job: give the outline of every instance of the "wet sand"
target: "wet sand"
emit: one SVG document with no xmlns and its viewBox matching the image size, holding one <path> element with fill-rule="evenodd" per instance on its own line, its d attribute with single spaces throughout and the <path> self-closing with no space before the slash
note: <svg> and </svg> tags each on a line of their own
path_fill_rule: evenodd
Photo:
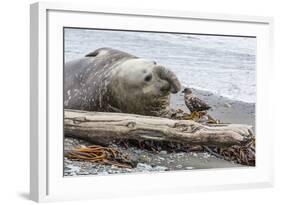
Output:
<svg viewBox="0 0 281 205">
<path fill-rule="evenodd" d="M 253 132 L 255 125 L 255 103 L 248 103 L 234 100 L 224 97 L 216 95 L 210 92 L 194 89 L 192 89 L 194 95 L 198 97 L 208 103 L 212 108 L 207 112 L 215 119 L 220 120 L 220 122 L 224 123 L 241 124 L 245 124 L 253 126 Z M 180 108 L 186 112 L 190 112 L 184 103 L 183 97 L 183 93 L 180 92 L 171 96 L 171 106 L 174 110 Z"/>
</svg>

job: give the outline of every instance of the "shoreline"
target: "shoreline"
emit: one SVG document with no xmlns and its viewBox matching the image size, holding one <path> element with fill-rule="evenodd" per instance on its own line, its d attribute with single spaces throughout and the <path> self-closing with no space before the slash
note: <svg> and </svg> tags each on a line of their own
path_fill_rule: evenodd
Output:
<svg viewBox="0 0 281 205">
<path fill-rule="evenodd" d="M 182 85 L 182 88 L 188 88 L 188 87 L 198 92 L 208 93 L 212 94 L 216 96 L 221 96 L 219 97 L 225 98 L 232 101 L 238 101 L 243 103 L 254 104 L 256 103 L 254 102 L 246 101 L 242 99 L 241 99 L 226 95 L 217 93 L 218 92 L 212 92 L 212 90 L 202 88 L 195 86 Z"/>
</svg>

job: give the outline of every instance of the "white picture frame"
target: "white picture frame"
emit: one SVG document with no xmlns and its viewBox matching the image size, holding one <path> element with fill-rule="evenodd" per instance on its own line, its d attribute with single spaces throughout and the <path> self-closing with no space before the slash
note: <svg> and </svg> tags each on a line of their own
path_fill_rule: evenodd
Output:
<svg viewBox="0 0 281 205">
<path fill-rule="evenodd" d="M 164 11 L 115 8 L 98 8 L 92 4 L 50 3 L 44 3 L 31 4 L 30 23 L 30 63 L 31 67 L 30 100 L 30 117 L 31 121 L 30 136 L 30 198 L 35 201 L 45 201 L 100 198 L 102 197 L 127 196 L 145 194 L 157 194 L 194 191 L 215 190 L 273 186 L 273 181 L 273 141 L 270 129 L 271 117 L 266 108 L 271 106 L 271 102 L 268 100 L 272 70 L 273 19 L 269 17 L 248 16 L 176 11 Z M 228 35 L 234 35 L 257 36 L 257 91 L 256 124 L 257 146 L 257 160 L 256 167 L 250 168 L 221 169 L 186 171 L 145 174 L 137 174 L 106 176 L 63 177 L 62 167 L 63 163 L 62 131 L 63 127 L 62 108 L 62 77 L 63 57 L 62 28 L 68 26 L 91 28 L 105 28 L 160 31 L 171 31 Z"/>
</svg>

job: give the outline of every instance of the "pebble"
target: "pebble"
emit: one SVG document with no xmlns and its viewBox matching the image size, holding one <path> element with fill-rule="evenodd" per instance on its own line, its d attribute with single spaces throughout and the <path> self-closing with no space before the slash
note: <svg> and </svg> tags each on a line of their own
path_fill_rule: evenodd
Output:
<svg viewBox="0 0 281 205">
<path fill-rule="evenodd" d="M 153 168 L 155 171 L 168 171 L 169 169 L 167 167 L 163 166 L 157 166 Z"/>
<path fill-rule="evenodd" d="M 64 168 L 68 170 L 66 171 L 73 172 L 79 172 L 80 171 L 80 167 L 79 167 L 72 165 L 68 165 Z"/>
<path fill-rule="evenodd" d="M 175 167 L 181 169 L 183 166 L 180 164 Z"/>
<path fill-rule="evenodd" d="M 98 174 L 97 170 L 91 170 L 90 173 L 91 175 L 95 175 Z"/>
<path fill-rule="evenodd" d="M 139 150 L 134 149 L 133 151 L 137 154 L 141 154 L 142 152 L 143 151 Z"/>
<path fill-rule="evenodd" d="M 203 153 L 203 158 L 206 159 L 211 157 L 212 156 L 208 153 Z"/>
<path fill-rule="evenodd" d="M 229 103 L 225 102 L 224 105 L 225 107 L 230 108 L 231 108 L 231 105 Z"/>
<path fill-rule="evenodd" d="M 138 163 L 136 169 L 139 171 L 151 171 L 153 169 L 152 166 L 146 164 L 140 163 Z"/>
<path fill-rule="evenodd" d="M 193 156 L 196 157 L 199 155 L 196 153 L 192 153 Z"/>
<path fill-rule="evenodd" d="M 99 172 L 98 175 L 108 175 L 109 173 L 105 171 L 101 172 Z"/>
<path fill-rule="evenodd" d="M 89 175 L 91 173 L 84 171 L 80 172 L 79 171 L 79 175 Z"/>
<path fill-rule="evenodd" d="M 149 157 L 145 155 L 141 155 L 139 158 L 139 161 L 145 163 L 149 163 L 151 161 Z"/>
<path fill-rule="evenodd" d="M 183 157 L 184 155 L 184 153 L 178 153 L 174 155 L 177 157 Z"/>
<path fill-rule="evenodd" d="M 111 168 L 114 169 L 118 169 L 118 167 L 114 165 L 112 165 Z"/>
<path fill-rule="evenodd" d="M 167 153 L 167 151 L 163 150 L 159 152 L 161 153 L 160 154 L 166 155 Z"/>
<path fill-rule="evenodd" d="M 70 160 L 66 158 L 64 158 L 64 163 L 71 163 L 71 160 Z"/>
<path fill-rule="evenodd" d="M 118 170 L 108 170 L 108 173 L 111 174 L 116 174 L 121 172 Z"/>
</svg>

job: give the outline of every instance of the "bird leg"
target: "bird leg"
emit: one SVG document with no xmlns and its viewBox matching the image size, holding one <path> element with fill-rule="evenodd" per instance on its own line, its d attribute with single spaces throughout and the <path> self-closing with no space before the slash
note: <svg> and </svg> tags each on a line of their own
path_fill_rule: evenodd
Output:
<svg viewBox="0 0 281 205">
<path fill-rule="evenodd" d="M 190 117 L 192 120 L 197 121 L 199 120 L 201 116 L 200 112 L 194 111 L 195 112 L 191 112 Z"/>
</svg>

